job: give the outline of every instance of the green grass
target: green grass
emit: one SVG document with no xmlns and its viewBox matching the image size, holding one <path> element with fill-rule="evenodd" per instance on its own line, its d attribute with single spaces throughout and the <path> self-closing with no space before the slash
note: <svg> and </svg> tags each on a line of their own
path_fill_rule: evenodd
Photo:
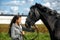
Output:
<svg viewBox="0 0 60 40">
<path fill-rule="evenodd" d="M 49 33 L 39 33 L 38 37 L 34 40 L 50 40 L 50 38 Z M 9 33 L 0 33 L 0 40 L 11 40 L 11 39 L 8 34 Z M 31 40 L 31 37 L 32 39 L 35 35 L 36 37 L 36 33 L 26 33 L 25 36 L 27 39 L 24 40 Z"/>
<path fill-rule="evenodd" d="M 11 39 L 7 33 L 0 33 L 0 40 L 11 40 Z"/>
<path fill-rule="evenodd" d="M 44 24 L 37 25 L 38 27 L 39 32 L 40 32 L 38 36 L 35 40 L 50 40 L 50 36 L 46 27 Z M 9 26 L 9 24 L 0 24 L 0 40 L 11 40 L 11 39 L 8 34 Z M 33 33 L 27 32 L 26 31 L 25 36 L 28 38 L 24 40 L 29 40 L 35 36 L 36 36 L 37 33 L 35 32 Z"/>
</svg>

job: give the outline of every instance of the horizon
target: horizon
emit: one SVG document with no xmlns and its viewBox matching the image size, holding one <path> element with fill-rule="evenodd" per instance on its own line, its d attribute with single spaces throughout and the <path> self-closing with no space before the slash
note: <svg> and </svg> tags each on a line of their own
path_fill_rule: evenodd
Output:
<svg viewBox="0 0 60 40">
<path fill-rule="evenodd" d="M 59 3 L 60 5 L 60 0 L 0 0 L 0 15 L 1 13 L 6 14 L 18 14 L 19 12 L 19 16 L 20 15 L 24 14 L 22 15 L 28 15 L 29 11 L 30 11 L 30 7 L 33 5 L 35 5 L 35 3 L 38 3 L 50 8 L 54 10 L 55 10 L 60 13 L 60 8 Z M 58 4 L 58 5 L 57 6 L 57 4 Z"/>
<path fill-rule="evenodd" d="M 13 16 L 0 16 L 0 24 L 10 24 L 11 20 L 12 20 Z M 21 23 L 24 24 L 25 24 L 25 23 L 27 16 L 22 16 L 22 20 Z M 42 24 L 44 23 L 40 20 L 39 20 L 34 24 Z"/>
</svg>

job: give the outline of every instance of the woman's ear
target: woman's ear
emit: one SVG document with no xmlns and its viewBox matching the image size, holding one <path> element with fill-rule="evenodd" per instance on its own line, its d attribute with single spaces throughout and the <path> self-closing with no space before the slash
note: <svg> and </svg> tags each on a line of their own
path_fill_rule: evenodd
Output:
<svg viewBox="0 0 60 40">
<path fill-rule="evenodd" d="M 16 19 L 15 24 L 17 21 Z"/>
<path fill-rule="evenodd" d="M 18 23 L 19 18 L 18 20 L 17 18 L 16 23 Z"/>
</svg>

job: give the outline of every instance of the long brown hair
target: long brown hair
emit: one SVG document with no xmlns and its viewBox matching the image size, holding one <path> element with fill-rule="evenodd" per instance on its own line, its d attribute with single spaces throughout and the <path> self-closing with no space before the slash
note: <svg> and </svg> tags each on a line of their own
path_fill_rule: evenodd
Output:
<svg viewBox="0 0 60 40">
<path fill-rule="evenodd" d="M 15 15 L 11 21 L 9 31 L 9 35 L 11 38 L 11 30 L 12 24 L 16 22 L 17 19 L 20 19 L 18 18 L 22 16 L 16 15 Z"/>
</svg>

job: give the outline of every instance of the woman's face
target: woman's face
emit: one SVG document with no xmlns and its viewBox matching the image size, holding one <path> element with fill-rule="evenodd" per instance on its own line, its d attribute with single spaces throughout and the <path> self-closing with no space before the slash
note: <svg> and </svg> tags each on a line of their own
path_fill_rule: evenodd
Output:
<svg viewBox="0 0 60 40">
<path fill-rule="evenodd" d="M 21 17 L 19 17 L 16 21 L 18 24 L 21 23 Z"/>
</svg>

